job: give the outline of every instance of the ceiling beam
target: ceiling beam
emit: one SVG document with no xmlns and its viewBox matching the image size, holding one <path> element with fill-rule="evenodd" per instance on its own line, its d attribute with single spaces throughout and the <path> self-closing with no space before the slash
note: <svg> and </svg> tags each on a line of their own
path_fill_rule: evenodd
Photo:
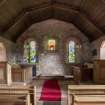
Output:
<svg viewBox="0 0 105 105">
<path fill-rule="evenodd" d="M 24 14 L 20 15 L 19 19 L 17 19 L 17 21 L 13 24 L 10 27 L 4 34 L 4 37 L 8 38 L 13 41 L 15 40 L 15 42 L 17 38 L 26 30 L 33 24 L 37 22 L 38 22 L 52 18 L 54 18 L 60 20 L 66 21 L 72 23 L 77 27 L 91 40 L 93 40 L 99 37 L 100 34 L 102 36 L 104 33 L 99 30 L 98 27 L 97 27 L 84 15 L 80 13 L 82 12 L 80 12 L 64 5 L 54 4 L 55 5 L 51 5 L 46 7 L 46 6 L 41 8 L 33 9 L 29 11 L 25 11 Z M 9 34 L 12 37 L 8 37 Z"/>
<path fill-rule="evenodd" d="M 51 7 L 45 7 L 47 8 L 43 8 L 36 10 L 38 11 L 34 10 L 30 11 L 32 12 L 27 12 L 14 24 L 4 33 L 4 37 L 6 37 L 7 39 L 8 35 L 12 36 L 8 38 L 10 38 L 10 40 L 15 41 L 13 40 L 17 41 L 16 40 L 19 36 L 20 35 L 29 27 L 33 24 L 37 22 L 41 22 L 40 21 L 46 20 L 52 17 L 52 16 L 51 12 L 52 14 L 51 10 L 52 11 Z"/>
<path fill-rule="evenodd" d="M 42 4 L 31 6 L 33 7 L 29 7 L 22 9 L 23 10 L 18 13 L 17 14 L 17 15 L 12 18 L 11 17 L 11 21 L 10 19 L 9 22 L 3 26 L 1 27 L 0 27 L 2 31 L 3 32 L 4 32 L 9 29 L 13 24 L 14 26 L 14 22 L 15 23 L 22 17 L 27 13 L 31 11 L 38 10 L 42 8 L 46 8 L 52 5 L 49 4 L 51 3 L 42 3 Z"/>
</svg>

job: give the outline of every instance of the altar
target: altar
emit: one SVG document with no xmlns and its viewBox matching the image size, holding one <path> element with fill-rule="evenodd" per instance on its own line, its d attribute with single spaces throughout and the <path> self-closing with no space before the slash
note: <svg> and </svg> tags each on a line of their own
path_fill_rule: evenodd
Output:
<svg viewBox="0 0 105 105">
<path fill-rule="evenodd" d="M 64 80 L 71 80 L 75 77 L 72 75 L 67 75 L 61 76 L 59 75 L 55 76 L 57 75 L 53 76 L 44 76 L 38 75 L 40 76 L 35 76 L 34 75 L 33 80 L 44 80 L 51 79 Z"/>
</svg>

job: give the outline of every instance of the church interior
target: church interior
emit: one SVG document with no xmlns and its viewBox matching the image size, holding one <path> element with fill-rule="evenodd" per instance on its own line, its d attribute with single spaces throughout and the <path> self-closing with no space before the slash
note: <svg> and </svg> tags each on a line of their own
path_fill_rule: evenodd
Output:
<svg viewBox="0 0 105 105">
<path fill-rule="evenodd" d="M 105 28 L 105 0 L 0 0 L 0 105 L 105 105 Z"/>
</svg>

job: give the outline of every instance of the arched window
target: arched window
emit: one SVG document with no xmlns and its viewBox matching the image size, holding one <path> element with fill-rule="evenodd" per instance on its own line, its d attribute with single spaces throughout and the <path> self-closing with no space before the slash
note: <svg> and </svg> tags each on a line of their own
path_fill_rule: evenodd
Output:
<svg viewBox="0 0 105 105">
<path fill-rule="evenodd" d="M 75 63 L 76 51 L 76 45 L 75 41 L 71 40 L 70 42 L 69 40 L 69 51 L 67 52 L 69 52 L 68 56 L 69 60 L 69 63 Z"/>
<path fill-rule="evenodd" d="M 100 48 L 100 59 L 105 59 L 105 41 L 103 41 Z"/>
<path fill-rule="evenodd" d="M 36 42 L 32 40 L 31 41 L 27 41 L 24 45 L 24 62 L 26 63 L 35 64 L 36 62 Z"/>
<path fill-rule="evenodd" d="M 81 63 L 82 61 L 82 52 L 81 47 L 82 47 L 80 42 L 81 41 L 74 38 L 71 38 L 68 43 L 68 62 L 71 63 Z"/>
<path fill-rule="evenodd" d="M 55 51 L 56 49 L 56 40 L 54 39 L 49 39 L 48 42 L 48 50 L 51 51 Z"/>
<path fill-rule="evenodd" d="M 6 61 L 7 60 L 6 53 L 6 49 L 3 43 L 1 41 L 0 43 L 0 61 Z"/>
</svg>

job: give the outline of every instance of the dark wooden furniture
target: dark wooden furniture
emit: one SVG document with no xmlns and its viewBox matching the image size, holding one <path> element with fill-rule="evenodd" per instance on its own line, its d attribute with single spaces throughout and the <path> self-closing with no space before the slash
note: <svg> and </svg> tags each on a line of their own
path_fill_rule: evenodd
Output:
<svg viewBox="0 0 105 105">
<path fill-rule="evenodd" d="M 82 80 L 83 81 L 85 82 L 86 81 L 93 81 L 93 68 L 89 68 L 87 65 L 83 65 L 81 69 L 82 78 L 81 76 Z"/>
<path fill-rule="evenodd" d="M 74 82 L 77 84 L 79 84 L 81 81 L 81 67 L 77 66 L 72 66 L 73 74 L 74 78 Z"/>
</svg>

